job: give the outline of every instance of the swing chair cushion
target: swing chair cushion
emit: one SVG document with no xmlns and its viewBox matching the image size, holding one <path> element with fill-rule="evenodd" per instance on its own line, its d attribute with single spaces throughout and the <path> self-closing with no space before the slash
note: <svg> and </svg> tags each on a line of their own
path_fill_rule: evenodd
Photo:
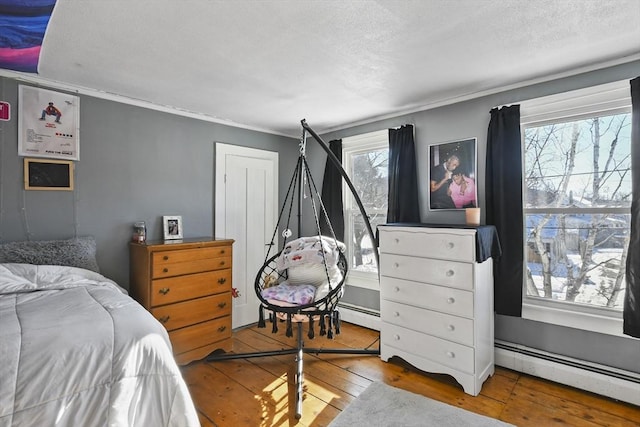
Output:
<svg viewBox="0 0 640 427">
<path fill-rule="evenodd" d="M 280 277 L 287 277 L 278 283 L 278 279 L 265 278 L 263 287 L 260 292 L 262 297 L 273 305 L 285 306 L 306 305 L 322 299 L 343 280 L 343 274 L 337 265 L 340 257 L 340 249 L 344 249 L 344 244 L 332 238 L 315 236 L 313 237 L 303 237 L 286 243 L 285 248 L 275 260 L 277 271 L 281 273 L 287 272 Z"/>
<path fill-rule="evenodd" d="M 282 305 L 278 302 L 284 302 L 296 305 L 305 305 L 311 303 L 315 300 L 316 288 L 315 286 L 309 284 L 305 285 L 293 285 L 285 283 L 281 283 L 281 284 L 264 289 L 262 292 L 262 297 L 275 305 Z"/>
</svg>

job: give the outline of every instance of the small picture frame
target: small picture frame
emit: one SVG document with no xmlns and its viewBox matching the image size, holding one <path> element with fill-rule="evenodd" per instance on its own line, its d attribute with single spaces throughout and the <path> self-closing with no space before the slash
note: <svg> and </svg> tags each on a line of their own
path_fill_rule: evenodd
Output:
<svg viewBox="0 0 640 427">
<path fill-rule="evenodd" d="M 54 190 L 73 191 L 74 187 L 74 165 L 73 161 L 24 158 L 24 186 L 25 190 Z"/>
<path fill-rule="evenodd" d="M 164 239 L 168 240 L 183 239 L 183 225 L 181 216 L 163 216 L 163 221 Z"/>
</svg>

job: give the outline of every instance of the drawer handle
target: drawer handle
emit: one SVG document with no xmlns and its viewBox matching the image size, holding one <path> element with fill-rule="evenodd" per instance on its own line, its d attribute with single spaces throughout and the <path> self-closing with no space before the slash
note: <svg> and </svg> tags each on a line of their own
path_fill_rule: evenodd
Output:
<svg viewBox="0 0 640 427">
<path fill-rule="evenodd" d="M 166 273 L 169 271 L 168 268 L 163 268 L 163 272 Z"/>
<path fill-rule="evenodd" d="M 399 238 L 395 238 L 394 241 L 395 243 L 399 243 L 400 242 Z"/>
<path fill-rule="evenodd" d="M 162 288 L 159 290 L 159 294 L 160 293 L 164 295 L 166 295 L 170 290 L 170 288 Z"/>
<path fill-rule="evenodd" d="M 447 357 L 448 357 L 452 359 L 455 358 L 455 353 L 453 352 L 449 351 L 446 353 Z"/>
<path fill-rule="evenodd" d="M 163 260 L 165 260 L 165 261 L 169 259 L 169 258 L 166 254 L 164 257 L 163 255 Z"/>
<path fill-rule="evenodd" d="M 449 242 L 447 246 L 448 246 L 449 249 L 453 249 L 455 246 L 456 245 L 452 242 Z"/>
<path fill-rule="evenodd" d="M 395 336 L 394 334 L 394 340 L 398 341 L 400 340 L 400 336 L 396 334 Z"/>
<path fill-rule="evenodd" d="M 395 292 L 399 292 L 400 288 L 397 286 L 395 286 L 394 289 Z"/>
<path fill-rule="evenodd" d="M 455 330 L 455 326 L 450 324 L 447 329 L 452 332 Z"/>
<path fill-rule="evenodd" d="M 221 250 L 220 253 L 220 254 L 224 254 L 225 252 L 225 250 Z"/>
<path fill-rule="evenodd" d="M 170 317 L 171 316 L 167 315 L 165 316 L 164 316 L 158 319 L 160 322 L 164 324 L 168 322 L 170 318 Z"/>
<path fill-rule="evenodd" d="M 225 261 L 221 261 L 220 264 L 222 266 L 226 265 L 225 264 Z"/>
<path fill-rule="evenodd" d="M 221 285 L 225 283 L 226 283 L 226 278 L 219 278 L 217 282 Z"/>
<path fill-rule="evenodd" d="M 395 262 L 397 263 L 394 263 L 394 268 L 398 268 L 399 267 L 399 263 Z"/>
<path fill-rule="evenodd" d="M 451 304 L 455 303 L 455 298 L 451 297 L 450 296 L 447 300 L 448 305 L 449 304 Z"/>
<path fill-rule="evenodd" d="M 400 313 L 399 315 L 399 312 L 395 311 L 394 313 L 394 317 L 399 317 Z"/>
<path fill-rule="evenodd" d="M 226 330 L 226 326 L 220 326 L 217 330 L 220 332 L 222 332 Z"/>
<path fill-rule="evenodd" d="M 226 302 L 222 302 L 218 304 L 219 309 L 220 308 L 224 308 L 226 306 Z"/>
<path fill-rule="evenodd" d="M 449 270 L 446 272 L 446 276 L 448 277 L 452 277 L 455 273 L 453 270 Z"/>
</svg>

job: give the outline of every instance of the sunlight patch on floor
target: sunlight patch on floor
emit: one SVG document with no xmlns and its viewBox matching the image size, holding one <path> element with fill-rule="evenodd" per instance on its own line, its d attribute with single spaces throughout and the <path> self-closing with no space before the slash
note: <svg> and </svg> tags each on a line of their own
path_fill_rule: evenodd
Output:
<svg viewBox="0 0 640 427">
<path fill-rule="evenodd" d="M 260 427 L 289 425 L 290 420 L 293 419 L 293 414 L 295 410 L 295 398 L 296 386 L 292 379 L 289 385 L 287 373 L 278 378 L 264 388 L 260 394 L 253 395 L 255 399 L 258 400 L 262 409 Z M 324 408 L 328 406 L 333 399 L 338 399 L 341 397 L 322 386 L 305 378 L 303 385 L 303 407 L 301 423 L 308 426 Z M 307 403 L 310 398 L 309 392 L 311 389 L 313 393 L 313 410 Z"/>
</svg>

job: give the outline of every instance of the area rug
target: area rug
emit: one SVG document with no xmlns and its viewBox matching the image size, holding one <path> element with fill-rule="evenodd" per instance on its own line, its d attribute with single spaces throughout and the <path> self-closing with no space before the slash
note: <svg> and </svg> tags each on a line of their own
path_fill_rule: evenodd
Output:
<svg viewBox="0 0 640 427">
<path fill-rule="evenodd" d="M 428 426 L 449 427 L 471 426 L 476 427 L 498 427 L 513 426 L 501 421 L 474 413 L 378 382 L 374 382 L 364 391 L 333 420 L 329 427 L 352 427 L 356 426 L 379 427 L 397 426 L 408 427 L 424 427 Z"/>
</svg>

